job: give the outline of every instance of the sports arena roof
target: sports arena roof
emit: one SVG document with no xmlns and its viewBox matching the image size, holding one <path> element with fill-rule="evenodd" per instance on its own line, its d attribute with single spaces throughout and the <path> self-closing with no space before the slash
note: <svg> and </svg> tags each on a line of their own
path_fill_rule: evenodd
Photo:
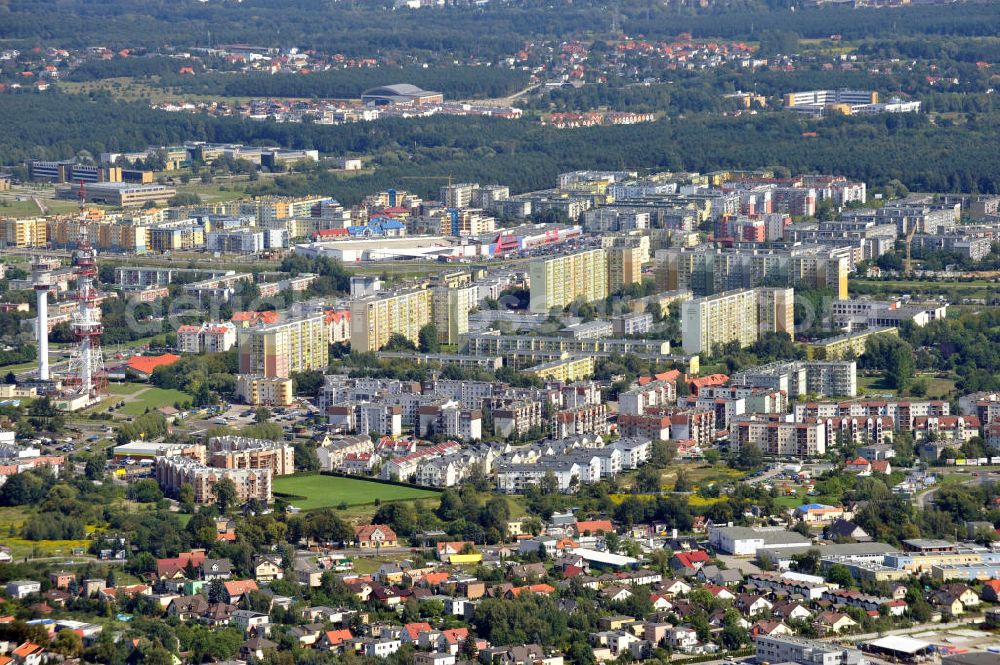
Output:
<svg viewBox="0 0 1000 665">
<path fill-rule="evenodd" d="M 363 102 L 375 101 L 390 102 L 410 102 L 428 97 L 436 96 L 440 97 L 442 93 L 438 92 L 424 90 L 414 85 L 406 83 L 400 83 L 372 88 L 362 93 L 361 98 Z"/>
<path fill-rule="evenodd" d="M 401 84 L 397 84 L 382 86 L 370 89 L 362 93 L 365 95 L 371 94 L 386 95 L 414 95 L 425 94 L 425 91 L 414 85 L 405 83 Z"/>
</svg>

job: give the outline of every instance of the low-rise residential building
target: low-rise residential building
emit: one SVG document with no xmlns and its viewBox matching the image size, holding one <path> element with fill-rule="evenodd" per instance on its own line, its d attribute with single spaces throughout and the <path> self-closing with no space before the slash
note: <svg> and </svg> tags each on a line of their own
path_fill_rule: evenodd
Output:
<svg viewBox="0 0 1000 665">
<path fill-rule="evenodd" d="M 246 403 L 255 406 L 269 406 L 286 407 L 291 405 L 294 401 L 293 382 L 291 378 L 281 377 L 270 377 L 261 375 L 239 374 L 236 378 L 236 396 Z"/>
</svg>

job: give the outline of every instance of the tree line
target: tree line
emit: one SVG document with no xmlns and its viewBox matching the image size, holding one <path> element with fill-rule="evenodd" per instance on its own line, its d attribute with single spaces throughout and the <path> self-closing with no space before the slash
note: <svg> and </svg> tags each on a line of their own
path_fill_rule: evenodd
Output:
<svg viewBox="0 0 1000 665">
<path fill-rule="evenodd" d="M 391 2 L 332 4 L 323 0 L 295 0 L 276 4 L 267 0 L 245 0 L 241 3 L 145 2 L 140 8 L 128 0 L 109 0 L 96 5 L 85 0 L 46 3 L 39 0 L 11 0 L 0 7 L 0 37 L 17 49 L 45 42 L 67 47 L 84 47 L 99 43 L 114 49 L 171 45 L 185 48 L 237 43 L 286 47 L 290 45 L 353 55 L 372 55 L 374 44 L 381 53 L 398 54 L 401 59 L 417 53 L 432 56 L 468 55 L 485 58 L 514 53 L 526 40 L 549 39 L 562 40 L 588 34 L 605 34 L 610 27 L 606 5 L 599 0 L 554 4 L 533 0 L 485 4 L 457 4 L 441 11 L 395 11 Z M 641 35 L 649 39 L 670 39 L 680 33 L 725 38 L 759 40 L 779 22 L 783 31 L 814 39 L 836 34 L 852 39 L 889 35 L 995 35 L 1000 33 L 1000 17 L 989 2 L 909 8 L 901 12 L 834 7 L 808 8 L 786 1 L 711 3 L 704 11 L 685 5 L 628 0 L 619 4 L 619 27 L 623 33 Z"/>
<path fill-rule="evenodd" d="M 497 67 L 448 66 L 427 68 L 414 66 L 356 68 L 290 75 L 219 73 L 191 77 L 176 75 L 161 78 L 159 84 L 186 94 L 215 95 L 243 97 L 340 98 L 359 98 L 364 91 L 375 87 L 400 83 L 409 83 L 421 88 L 444 93 L 446 98 L 500 97 L 508 95 L 524 87 L 528 82 L 528 72 Z"/>
</svg>

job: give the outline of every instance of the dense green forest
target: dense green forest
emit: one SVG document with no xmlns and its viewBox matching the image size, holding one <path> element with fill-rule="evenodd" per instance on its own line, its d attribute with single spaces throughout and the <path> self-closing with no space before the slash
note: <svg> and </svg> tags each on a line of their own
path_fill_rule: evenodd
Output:
<svg viewBox="0 0 1000 665">
<path fill-rule="evenodd" d="M 296 75 L 242 74 L 221 73 L 194 77 L 171 76 L 162 80 L 161 84 L 185 94 L 216 94 L 227 96 L 326 98 L 357 98 L 368 88 L 399 83 L 410 83 L 427 90 L 442 91 L 447 98 L 500 97 L 513 93 L 527 85 L 529 76 L 527 72 L 493 67 L 469 67 L 451 66 L 427 68 L 411 66 L 398 67 L 358 68 Z"/>
<path fill-rule="evenodd" d="M 954 111 L 978 113 L 993 111 L 997 107 L 995 95 L 989 92 L 995 83 L 987 70 L 979 71 L 972 65 L 956 67 L 953 73 L 961 82 L 944 87 L 928 84 L 926 77 L 929 68 L 916 71 L 901 71 L 895 74 L 872 74 L 865 71 L 844 71 L 813 69 L 803 69 L 792 72 L 748 71 L 721 68 L 711 72 L 676 72 L 664 77 L 665 83 L 640 84 L 611 77 L 606 84 L 554 89 L 527 101 L 527 108 L 545 111 L 583 111 L 603 107 L 621 111 L 664 112 L 670 115 L 687 113 L 731 111 L 739 108 L 734 100 L 726 99 L 724 95 L 741 91 L 753 91 L 770 99 L 774 105 L 784 93 L 796 90 L 847 88 L 876 90 L 885 99 L 897 96 L 921 100 L 925 111 L 949 112 Z"/>
<path fill-rule="evenodd" d="M 81 65 L 72 71 L 68 78 L 72 81 L 85 81 L 119 77 L 135 77 L 166 76 L 175 75 L 180 67 L 191 67 L 196 73 L 200 73 L 202 68 L 200 63 L 194 60 L 184 61 L 174 58 L 160 56 L 134 57 L 120 57 L 109 60 L 92 60 Z"/>
<path fill-rule="evenodd" d="M 561 39 L 610 29 L 609 6 L 600 0 L 549 3 L 538 0 L 492 2 L 484 6 L 467 5 L 429 11 L 392 11 L 390 2 L 331 3 L 326 0 L 252 0 L 203 3 L 192 0 L 149 0 L 138 4 L 132 0 L 109 0 L 99 3 L 83 0 L 6 0 L 0 4 L 0 37 L 15 47 L 57 42 L 63 47 L 81 47 L 101 44 L 112 48 L 177 46 L 186 47 L 237 43 L 314 48 L 354 55 L 369 55 L 374 51 L 440 56 L 450 53 L 487 57 L 513 52 L 526 40 L 541 38 Z M 639 0 L 625 0 L 619 4 L 620 26 L 624 33 L 662 40 L 687 31 L 694 35 L 757 40 L 779 23 L 782 29 L 812 39 L 838 33 L 849 39 L 888 35 L 969 35 L 992 36 L 1000 33 L 1000 14 L 991 2 L 909 8 L 903 11 L 857 10 L 844 8 L 788 9 L 790 2 L 733 2 L 702 12 Z"/>
<path fill-rule="evenodd" d="M 896 178 L 915 191 L 1000 191 L 1000 155 L 994 147 L 1000 134 L 1000 113 L 983 113 L 957 124 L 944 120 L 935 125 L 927 116 L 913 114 L 863 117 L 836 117 L 815 121 L 783 113 L 740 117 L 698 116 L 630 126 L 558 130 L 526 121 L 440 116 L 418 119 L 397 119 L 337 126 L 265 122 L 155 111 L 142 104 L 117 102 L 106 96 L 84 97 L 49 92 L 0 95 L 0 116 L 6 119 L 5 138 L 0 147 L 0 164 L 15 164 L 26 158 L 67 158 L 82 150 L 96 153 L 200 140 L 313 148 L 332 155 L 365 154 L 374 156 L 376 172 L 347 179 L 328 172 L 286 175 L 260 186 L 260 191 L 328 193 L 350 203 L 407 175 L 450 175 L 473 181 L 506 183 L 516 192 L 552 186 L 558 172 L 581 168 L 638 168 L 707 171 L 783 164 L 796 172 L 839 173 L 877 185 Z"/>
</svg>

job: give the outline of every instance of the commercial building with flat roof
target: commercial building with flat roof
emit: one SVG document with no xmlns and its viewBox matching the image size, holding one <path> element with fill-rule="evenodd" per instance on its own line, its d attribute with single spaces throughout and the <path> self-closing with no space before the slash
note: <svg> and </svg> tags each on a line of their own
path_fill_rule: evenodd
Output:
<svg viewBox="0 0 1000 665">
<path fill-rule="evenodd" d="M 809 545 L 811 541 L 798 533 L 781 528 L 755 528 L 736 526 L 729 527 L 710 527 L 709 532 L 709 543 L 717 550 L 728 554 L 754 556 L 760 549 L 782 549 Z"/>
<path fill-rule="evenodd" d="M 175 188 L 169 186 L 156 184 L 134 184 L 118 182 L 103 182 L 88 184 L 84 189 L 84 196 L 87 201 L 112 205 L 118 207 L 141 207 L 148 203 L 156 205 L 165 205 L 176 193 Z M 59 191 L 59 197 L 74 199 L 78 197 L 79 191 L 74 188 L 68 188 Z"/>
<path fill-rule="evenodd" d="M 152 459 L 158 457 L 185 456 L 205 461 L 205 449 L 203 445 L 193 444 L 172 443 L 138 440 L 114 447 L 113 456 L 119 459 L 131 458 L 136 459 Z"/>
<path fill-rule="evenodd" d="M 861 651 L 842 647 L 835 644 L 793 636 L 768 636 L 760 635 L 755 640 L 757 662 L 784 663 L 788 662 L 800 665 L 863 665 L 864 661 Z"/>
</svg>

